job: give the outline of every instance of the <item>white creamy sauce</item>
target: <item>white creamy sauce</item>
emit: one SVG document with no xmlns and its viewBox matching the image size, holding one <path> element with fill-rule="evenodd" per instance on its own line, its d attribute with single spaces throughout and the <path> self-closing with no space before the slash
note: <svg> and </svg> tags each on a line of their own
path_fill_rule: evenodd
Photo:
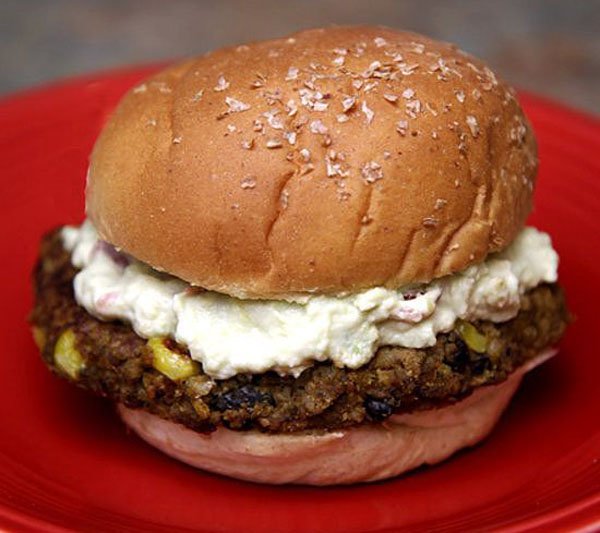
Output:
<svg viewBox="0 0 600 533">
<path fill-rule="evenodd" d="M 192 358 L 202 363 L 205 372 L 216 379 L 225 379 L 240 373 L 261 373 L 269 370 L 296 376 L 316 361 L 331 360 L 335 365 L 357 368 L 367 363 L 382 344 L 418 348 L 435 345 L 437 333 L 451 331 L 457 319 L 506 321 L 518 314 L 521 294 L 543 282 L 556 282 L 558 259 L 548 235 L 530 227 L 525 228 L 507 249 L 460 273 L 436 280 L 426 285 L 394 290 L 378 287 L 352 294 L 333 296 L 308 295 L 290 300 L 243 300 L 215 292 L 198 290 L 179 279 L 159 272 L 100 241 L 92 224 L 88 220 L 79 227 L 63 227 L 63 244 L 72 254 L 72 264 L 82 270 L 74 277 L 75 298 L 88 312 L 104 320 L 121 319 L 129 322 L 141 337 L 171 336 L 189 349 Z"/>
</svg>

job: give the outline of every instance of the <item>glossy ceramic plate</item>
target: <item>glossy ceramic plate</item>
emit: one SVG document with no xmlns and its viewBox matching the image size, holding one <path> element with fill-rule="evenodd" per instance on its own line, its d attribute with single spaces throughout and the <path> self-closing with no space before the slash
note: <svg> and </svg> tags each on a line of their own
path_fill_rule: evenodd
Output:
<svg viewBox="0 0 600 533">
<path fill-rule="evenodd" d="M 530 375 L 495 431 L 483 445 L 459 454 L 445 463 L 388 482 L 342 488 L 270 487 L 235 481 L 197 471 L 173 461 L 126 432 L 108 402 L 93 398 L 51 375 L 41 363 L 25 322 L 32 301 L 29 278 L 41 234 L 56 225 L 81 221 L 83 214 L 83 191 L 88 154 L 99 129 L 120 95 L 152 70 L 147 68 L 85 78 L 13 96 L 0 102 L 0 119 L 2 270 L 0 407 L 0 524 L 4 530 L 170 531 L 179 530 L 266 532 L 453 531 L 477 530 L 572 529 L 592 530 L 600 527 L 600 356 L 598 334 L 600 327 L 600 121 L 529 95 L 521 97 L 539 138 L 541 164 L 536 209 L 531 222 L 550 232 L 561 257 L 560 276 L 577 319 L 565 337 L 560 355 Z"/>
</svg>

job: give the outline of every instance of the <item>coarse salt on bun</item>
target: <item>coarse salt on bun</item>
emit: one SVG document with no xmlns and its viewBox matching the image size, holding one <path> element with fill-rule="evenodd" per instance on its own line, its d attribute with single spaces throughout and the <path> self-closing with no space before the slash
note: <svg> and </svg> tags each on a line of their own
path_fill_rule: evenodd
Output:
<svg viewBox="0 0 600 533">
<path fill-rule="evenodd" d="M 292 483 L 314 485 L 344 484 L 373 481 L 393 477 L 422 465 L 432 465 L 447 458 L 458 450 L 475 444 L 488 435 L 512 397 L 525 373 L 555 355 L 556 350 L 550 349 L 543 352 L 516 371 L 505 381 L 497 385 L 481 387 L 464 400 L 444 408 L 393 416 L 386 423 L 366 425 L 330 432 L 268 435 L 255 431 L 240 432 L 221 428 L 206 436 L 141 410 L 133 410 L 120 405 L 118 409 L 123 421 L 144 440 L 172 457 L 198 468 L 240 479 L 273 484 Z"/>
<path fill-rule="evenodd" d="M 508 245 L 522 227 L 529 211 L 537 163 L 534 137 L 511 88 L 493 74 L 485 64 L 451 46 L 419 35 L 378 27 L 337 27 L 301 32 L 291 37 L 224 49 L 168 68 L 127 93 L 101 134 L 91 158 L 87 196 L 87 210 L 102 238 L 153 266 L 207 289 L 244 297 L 275 298 L 302 292 L 336 293 L 376 286 L 396 287 L 415 282 L 423 282 L 463 269 Z"/>
</svg>

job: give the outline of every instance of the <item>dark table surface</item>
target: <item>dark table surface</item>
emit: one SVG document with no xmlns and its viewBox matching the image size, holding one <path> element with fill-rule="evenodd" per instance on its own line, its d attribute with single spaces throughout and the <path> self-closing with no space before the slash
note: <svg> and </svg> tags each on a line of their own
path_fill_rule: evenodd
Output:
<svg viewBox="0 0 600 533">
<path fill-rule="evenodd" d="M 262 1 L 240 0 L 216 1 L 168 0 L 0 0 L 0 94 L 59 78 L 105 68 L 195 54 L 228 44 L 283 35 L 302 28 L 333 24 L 381 24 L 413 30 L 458 43 L 463 48 L 483 58 L 504 77 L 519 87 L 541 93 L 585 110 L 600 114 L 600 0 L 305 0 L 301 1 L 267 0 Z"/>
</svg>

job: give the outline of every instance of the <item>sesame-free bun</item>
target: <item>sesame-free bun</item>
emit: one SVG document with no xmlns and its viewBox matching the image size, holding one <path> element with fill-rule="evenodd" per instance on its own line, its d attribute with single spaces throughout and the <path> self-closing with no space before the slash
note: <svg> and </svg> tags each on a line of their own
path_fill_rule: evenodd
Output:
<svg viewBox="0 0 600 533">
<path fill-rule="evenodd" d="M 290 37 L 224 49 L 172 66 L 129 91 L 103 129 L 92 154 L 87 193 L 87 210 L 102 238 L 149 264 L 199 286 L 237 296 L 269 298 L 308 291 L 330 293 L 380 286 L 396 287 L 413 282 L 424 282 L 462 269 L 507 246 L 521 228 L 530 209 L 537 162 L 535 139 L 511 88 L 497 78 L 485 64 L 452 46 L 415 34 L 379 27 L 335 27 L 300 32 Z"/>
<path fill-rule="evenodd" d="M 423 465 L 435 464 L 447 458 L 460 449 L 476 444 L 491 431 L 512 397 L 525 373 L 554 355 L 557 350 L 548 349 L 509 376 L 505 382 L 497 385 L 481 387 L 466 399 L 444 408 L 393 416 L 382 424 L 364 425 L 347 429 L 319 433 L 311 432 L 284 434 L 262 434 L 256 431 L 239 432 L 221 428 L 206 436 L 141 410 L 133 410 L 120 405 L 118 409 L 123 421 L 142 438 L 168 455 L 198 468 L 245 480 L 272 484 L 295 483 L 314 485 L 327 485 L 374 481 L 395 476 Z"/>
</svg>

